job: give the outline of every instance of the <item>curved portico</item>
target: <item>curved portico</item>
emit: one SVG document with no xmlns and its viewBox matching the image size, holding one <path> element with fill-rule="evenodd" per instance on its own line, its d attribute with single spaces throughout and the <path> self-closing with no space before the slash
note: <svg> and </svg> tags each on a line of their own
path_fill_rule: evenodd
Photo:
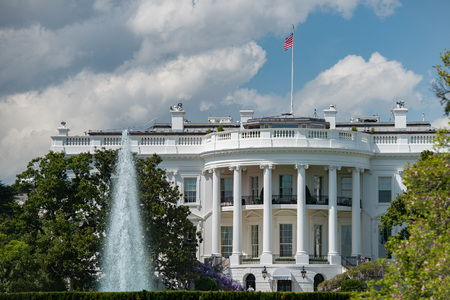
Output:
<svg viewBox="0 0 450 300">
<path fill-rule="evenodd" d="M 338 248 L 338 211 L 345 212 L 352 217 L 347 220 L 351 224 L 352 232 L 351 255 L 359 255 L 361 250 L 360 172 L 368 168 L 371 152 L 346 150 L 338 154 L 336 150 L 322 150 L 315 152 L 310 149 L 306 150 L 278 149 L 276 159 L 271 150 L 263 153 L 253 149 L 246 152 L 226 153 L 227 161 L 221 161 L 222 154 L 218 152 L 203 155 L 206 167 L 221 171 L 218 177 L 212 177 L 213 195 L 223 195 L 222 184 L 214 182 L 228 180 L 233 183 L 233 197 L 220 200 L 220 214 L 232 212 L 232 221 L 233 249 L 230 261 L 231 266 L 242 264 L 242 257 L 259 258 L 260 264 L 267 265 L 274 263 L 274 259 L 287 254 L 294 259 L 296 264 L 308 264 L 310 256 L 314 255 L 311 238 L 307 233 L 313 230 L 308 222 L 312 211 L 321 211 L 327 215 L 327 228 L 321 228 L 327 235 L 326 247 L 327 259 L 330 264 L 340 264 L 341 252 Z M 285 253 L 280 253 L 280 243 L 279 223 L 274 224 L 274 212 L 291 212 L 295 217 L 295 222 L 288 227 L 295 235 L 287 246 L 293 248 Z M 262 226 L 261 241 L 257 241 L 262 247 L 259 251 L 257 257 L 251 251 L 251 241 L 247 238 L 252 235 L 248 228 L 245 216 L 251 212 L 261 215 L 261 222 L 257 224 Z M 347 185 L 351 185 L 351 190 L 344 190 L 340 183 L 344 177 Z M 220 219 L 220 216 L 213 216 L 218 210 L 213 210 L 212 220 Z M 220 237 L 212 238 L 212 242 L 220 243 Z M 220 249 L 221 244 L 212 245 L 212 249 Z M 217 234 L 221 228 L 213 228 L 212 232 Z M 322 182 L 313 182 L 319 177 Z M 333 158 L 339 157 L 339 162 Z"/>
</svg>

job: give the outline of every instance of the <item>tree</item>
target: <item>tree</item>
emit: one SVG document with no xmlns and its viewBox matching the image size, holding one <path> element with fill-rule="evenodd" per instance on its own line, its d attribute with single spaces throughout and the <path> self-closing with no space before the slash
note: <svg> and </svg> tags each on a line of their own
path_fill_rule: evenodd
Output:
<svg viewBox="0 0 450 300">
<path fill-rule="evenodd" d="M 187 289 L 189 286 L 189 280 L 194 279 L 195 275 L 192 270 L 196 264 L 196 252 L 201 235 L 197 233 L 194 225 L 188 218 L 190 211 L 188 207 L 181 205 L 177 205 L 182 196 L 177 187 L 172 185 L 167 179 L 165 171 L 157 167 L 162 162 L 162 158 L 154 154 L 152 157 L 139 159 L 137 161 L 139 186 L 144 215 L 144 219 L 147 225 L 146 229 L 153 266 L 156 271 L 160 274 L 167 288 L 170 289 L 182 288 Z"/>
<path fill-rule="evenodd" d="M 85 290 L 92 289 L 98 279 L 99 261 L 101 261 L 103 239 L 110 207 L 112 177 L 114 170 L 117 151 L 104 150 L 93 153 L 83 153 L 72 156 L 51 152 L 44 157 L 33 159 L 28 165 L 27 170 L 18 176 L 14 188 L 28 191 L 28 200 L 19 207 L 13 200 L 1 206 L 0 217 L 0 232 L 5 235 L 1 245 L 10 249 L 13 244 L 31 255 L 29 266 L 30 274 L 27 278 L 23 277 L 19 283 L 9 271 L 5 289 L 12 292 L 12 285 L 16 285 L 16 290 L 28 285 L 39 291 L 58 290 Z M 162 158 L 156 156 L 137 160 L 141 205 L 147 225 L 148 242 L 154 267 L 169 288 L 186 288 L 193 275 L 191 271 L 196 261 L 196 253 L 199 237 L 192 222 L 188 218 L 190 212 L 187 207 L 177 205 L 182 196 L 177 187 L 168 182 L 164 171 L 157 167 Z M 5 263 L 11 264 L 20 257 L 5 252 Z"/>
<path fill-rule="evenodd" d="M 377 288 L 372 288 L 369 293 L 371 297 L 378 298 L 392 297 L 402 299 L 413 299 L 426 298 L 443 299 L 447 298 L 450 292 L 450 175 L 450 153 L 425 153 L 418 161 L 411 165 L 407 165 L 404 171 L 404 182 L 407 190 L 397 198 L 404 203 L 407 230 L 409 235 L 407 239 L 403 239 L 398 236 L 391 237 L 386 245 L 393 255 L 394 263 L 387 265 L 387 270 L 384 278 L 377 282 Z"/>
<path fill-rule="evenodd" d="M 33 159 L 28 165 L 27 170 L 18 176 L 15 185 L 16 189 L 29 191 L 27 200 L 16 212 L 9 226 L 2 226 L 1 232 L 9 232 L 8 239 L 17 240 L 28 245 L 36 268 L 35 274 L 39 274 L 39 278 L 33 278 L 38 281 L 37 290 L 62 290 L 71 289 L 82 290 L 91 288 L 97 277 L 98 262 L 95 258 L 100 248 L 101 242 L 101 234 L 104 229 L 104 223 L 109 196 L 110 179 L 115 155 L 114 151 L 99 151 L 94 154 L 84 153 L 74 156 L 66 157 L 64 153 L 49 152 L 46 156 Z M 91 172 L 95 166 L 97 172 Z M 65 286 L 68 281 L 70 286 Z"/>
<path fill-rule="evenodd" d="M 439 76 L 438 80 L 432 83 L 432 89 L 435 93 L 435 95 L 439 98 L 441 103 L 444 107 L 444 110 L 447 116 L 450 112 L 450 74 L 448 70 L 447 70 L 450 66 L 450 52 L 447 50 L 445 50 L 445 54 L 441 54 L 441 59 L 443 63 L 443 67 L 442 65 L 434 66 L 437 70 Z"/>
</svg>

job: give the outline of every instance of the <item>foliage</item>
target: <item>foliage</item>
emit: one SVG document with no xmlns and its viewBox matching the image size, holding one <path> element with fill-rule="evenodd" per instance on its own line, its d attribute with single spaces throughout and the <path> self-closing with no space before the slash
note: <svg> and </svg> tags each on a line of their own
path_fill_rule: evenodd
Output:
<svg viewBox="0 0 450 300">
<path fill-rule="evenodd" d="M 9 225 L 2 224 L 0 231 L 8 235 L 10 241 L 17 240 L 29 245 L 35 268 L 36 289 L 41 290 L 62 290 L 71 289 L 82 290 L 90 287 L 95 280 L 98 266 L 96 260 L 92 259 L 98 252 L 100 245 L 100 234 L 104 228 L 103 220 L 106 212 L 109 184 L 115 153 L 110 150 L 93 154 L 84 153 L 66 158 L 64 153 L 49 152 L 46 156 L 33 159 L 27 166 L 27 170 L 18 176 L 14 186 L 19 190 L 28 191 L 28 199 L 15 213 Z M 93 164 L 99 171 L 95 173 L 91 172 Z"/>
<path fill-rule="evenodd" d="M 224 291 L 245 291 L 242 285 L 235 281 L 228 275 L 223 274 L 218 271 L 220 270 L 215 269 L 212 264 L 213 260 L 208 258 L 204 263 L 197 263 L 193 270 L 200 278 L 207 277 L 211 278 L 215 280 L 218 286 L 219 290 Z"/>
<path fill-rule="evenodd" d="M 224 128 L 222 124 L 220 126 L 219 124 L 217 131 L 219 132 L 223 132 L 224 130 Z"/>
<path fill-rule="evenodd" d="M 379 280 L 384 276 L 386 265 L 378 262 L 371 261 L 363 263 L 350 269 L 346 272 L 338 275 L 329 280 L 323 282 L 319 284 L 318 289 L 320 291 L 324 291 L 328 292 L 333 291 L 339 291 L 343 282 L 347 280 L 352 279 L 358 280 L 363 287 L 368 281 L 375 280 Z"/>
<path fill-rule="evenodd" d="M 440 99 L 441 105 L 444 105 L 445 114 L 449 116 L 450 110 L 450 73 L 448 70 L 450 66 L 450 52 L 446 49 L 444 53 L 440 55 L 443 65 L 439 65 L 435 67 L 438 73 L 438 80 L 432 83 L 432 89 L 435 93 L 436 96 Z"/>
<path fill-rule="evenodd" d="M 379 298 L 388 297 L 410 299 L 429 298 L 440 299 L 447 298 L 450 291 L 450 238 L 450 153 L 424 153 L 416 163 L 407 166 L 404 170 L 404 181 L 407 191 L 398 197 L 404 203 L 405 213 L 405 221 L 409 235 L 408 239 L 403 240 L 397 236 L 392 237 L 386 245 L 393 255 L 395 263 L 387 265 L 388 269 L 384 278 L 377 283 L 377 288 L 372 288 L 369 293 L 371 297 Z"/>
<path fill-rule="evenodd" d="M 95 300 L 99 299 L 110 300 L 121 300 L 125 299 L 134 300 L 134 299 L 149 300 L 155 299 L 162 300 L 170 300 L 174 299 L 193 300 L 201 299 L 206 300 L 273 300 L 281 299 L 290 300 L 345 300 L 350 298 L 350 293 L 319 293 L 307 292 L 303 293 L 285 292 L 256 292 L 252 293 L 244 292 L 221 292 L 199 291 L 161 291 L 155 292 L 141 291 L 139 292 L 105 293 L 93 292 L 77 292 L 55 293 L 36 293 L 0 294 L 0 300 L 36 300 L 59 299 L 63 300 L 67 299 L 76 300 Z"/>
<path fill-rule="evenodd" d="M 167 179 L 165 171 L 157 167 L 162 160 L 160 156 L 154 155 L 152 157 L 137 159 L 139 185 L 144 217 L 147 225 L 146 230 L 152 260 L 154 269 L 160 274 L 165 284 L 168 289 L 189 288 L 189 279 L 194 279 L 194 275 L 191 271 L 194 267 L 196 263 L 196 251 L 201 237 L 199 232 L 196 232 L 195 226 L 188 218 L 190 211 L 188 207 L 181 205 L 177 205 L 181 197 L 178 187 L 172 185 Z"/>
<path fill-rule="evenodd" d="M 28 191 L 28 200 L 20 207 L 14 200 L 2 201 L 0 216 L 0 246 L 1 288 L 6 291 L 43 291 L 90 290 L 96 283 L 102 253 L 101 250 L 108 213 L 111 190 L 111 178 L 114 170 L 117 151 L 101 150 L 93 154 L 83 153 L 72 156 L 51 152 L 45 156 L 34 159 L 29 163 L 26 171 L 19 175 L 14 186 L 16 189 Z M 181 287 L 185 289 L 192 276 L 189 271 L 193 269 L 196 259 L 195 255 L 198 239 L 192 222 L 188 219 L 189 209 L 184 206 L 178 206 L 177 201 L 182 198 L 177 188 L 166 180 L 165 172 L 157 167 L 162 158 L 154 157 L 138 160 L 141 190 L 141 203 L 147 222 L 148 241 L 155 267 L 169 288 Z M 3 193 L 4 187 L 0 185 L 0 195 L 12 195 L 11 190 L 7 193 Z M 22 276 L 18 276 L 18 268 L 23 269 Z"/>
<path fill-rule="evenodd" d="M 357 279 L 345 279 L 341 284 L 340 292 L 348 292 L 357 291 L 361 290 L 363 286 L 361 281 Z"/>
<path fill-rule="evenodd" d="M 14 207 L 16 207 L 15 197 L 17 193 L 15 189 L 10 186 L 8 186 L 4 184 L 0 181 L 0 215 L 4 216 L 4 217 L 12 214 L 13 213 Z"/>
<path fill-rule="evenodd" d="M 209 277 L 202 277 L 195 281 L 195 290 L 206 291 L 218 291 L 218 285 L 216 281 L 213 278 Z"/>
</svg>

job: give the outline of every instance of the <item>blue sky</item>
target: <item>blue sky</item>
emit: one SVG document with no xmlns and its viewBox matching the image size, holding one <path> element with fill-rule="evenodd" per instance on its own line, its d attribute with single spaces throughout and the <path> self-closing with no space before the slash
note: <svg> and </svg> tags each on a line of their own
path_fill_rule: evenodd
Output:
<svg viewBox="0 0 450 300">
<path fill-rule="evenodd" d="M 0 179 L 10 185 L 32 158 L 45 155 L 61 121 L 66 121 L 72 135 L 82 135 L 89 129 L 118 129 L 146 123 L 154 118 L 158 122 L 169 122 L 169 105 L 182 102 L 191 122 L 205 122 L 208 116 L 231 116 L 238 121 L 240 109 L 255 109 L 255 116 L 277 115 L 290 110 L 291 52 L 283 49 L 284 38 L 290 34 L 291 24 L 295 25 L 294 114 L 311 117 L 315 108 L 321 117 L 323 110 L 333 103 L 338 109 L 337 121 L 348 121 L 357 114 L 379 114 L 382 121 L 388 121 L 396 100 L 405 101 L 409 121 L 421 121 L 423 114 L 435 127 L 443 126 L 448 122 L 440 105 L 429 89 L 430 81 L 437 77 L 432 66 L 440 63 L 439 56 L 449 45 L 448 15 L 450 4 L 449 0 L 335 0 L 301 1 L 239 0 L 217 1 L 193 0 L 128 0 L 76 0 L 18 1 L 0 0 Z"/>
</svg>

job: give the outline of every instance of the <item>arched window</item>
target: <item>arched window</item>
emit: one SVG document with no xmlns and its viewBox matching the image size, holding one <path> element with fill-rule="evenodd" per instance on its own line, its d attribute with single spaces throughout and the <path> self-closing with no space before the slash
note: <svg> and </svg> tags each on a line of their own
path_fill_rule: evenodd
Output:
<svg viewBox="0 0 450 300">
<path fill-rule="evenodd" d="M 317 288 L 319 284 L 325 280 L 323 276 L 324 275 L 318 274 L 316 276 L 315 274 L 314 281 L 314 291 L 317 291 Z"/>
<path fill-rule="evenodd" d="M 245 287 L 246 291 L 248 289 L 250 285 L 256 290 L 256 286 L 255 277 L 253 274 L 248 274 L 250 275 L 247 275 L 245 282 Z"/>
</svg>

